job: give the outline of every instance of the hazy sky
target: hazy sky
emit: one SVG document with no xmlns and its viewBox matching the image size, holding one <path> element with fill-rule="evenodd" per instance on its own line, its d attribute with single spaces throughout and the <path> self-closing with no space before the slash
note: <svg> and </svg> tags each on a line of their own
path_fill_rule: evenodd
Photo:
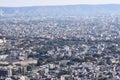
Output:
<svg viewBox="0 0 120 80">
<path fill-rule="evenodd" d="M 120 0 L 0 0 L 0 6 L 35 6 L 50 5 L 62 5 L 77 4 L 120 4 Z"/>
</svg>

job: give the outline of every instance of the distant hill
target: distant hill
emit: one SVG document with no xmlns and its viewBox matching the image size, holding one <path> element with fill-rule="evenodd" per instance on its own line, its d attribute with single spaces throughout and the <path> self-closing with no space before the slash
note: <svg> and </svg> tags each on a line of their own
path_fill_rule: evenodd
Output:
<svg viewBox="0 0 120 80">
<path fill-rule="evenodd" d="M 87 16 L 92 15 L 101 15 L 106 14 L 104 15 L 113 14 L 120 14 L 120 5 L 114 4 L 109 4 L 107 5 L 74 5 L 58 6 L 41 6 L 25 7 L 0 7 L 0 16 L 6 17 L 10 17 L 17 16 L 15 17 L 26 16 L 74 16 L 89 15 Z"/>
</svg>

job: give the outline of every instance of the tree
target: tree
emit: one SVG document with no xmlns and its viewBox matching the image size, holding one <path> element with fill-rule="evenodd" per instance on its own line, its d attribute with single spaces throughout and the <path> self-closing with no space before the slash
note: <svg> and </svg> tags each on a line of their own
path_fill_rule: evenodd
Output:
<svg viewBox="0 0 120 80">
<path fill-rule="evenodd" d="M 58 73 L 58 77 L 62 76 L 60 75 L 64 75 L 68 74 L 68 76 L 71 72 L 70 71 L 62 70 Z"/>
</svg>

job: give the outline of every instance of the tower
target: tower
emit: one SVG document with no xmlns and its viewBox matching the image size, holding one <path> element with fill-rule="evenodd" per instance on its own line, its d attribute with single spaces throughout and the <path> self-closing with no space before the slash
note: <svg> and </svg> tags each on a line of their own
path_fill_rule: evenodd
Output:
<svg viewBox="0 0 120 80">
<path fill-rule="evenodd" d="M 11 65 L 8 69 L 8 77 L 11 77 L 12 75 L 12 69 Z"/>
<path fill-rule="evenodd" d="M 6 38 L 3 38 L 3 42 L 6 43 Z"/>
</svg>

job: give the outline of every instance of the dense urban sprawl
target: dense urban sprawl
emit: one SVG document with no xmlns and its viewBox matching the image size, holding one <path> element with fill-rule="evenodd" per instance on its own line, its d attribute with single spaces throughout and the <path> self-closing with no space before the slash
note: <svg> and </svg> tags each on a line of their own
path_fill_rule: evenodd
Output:
<svg viewBox="0 0 120 80">
<path fill-rule="evenodd" d="M 0 21 L 0 80 L 120 80 L 120 16 L 114 16 L 110 15 L 112 16 L 89 16 L 77 17 L 73 16 L 69 17 L 47 17 L 27 18 L 1 18 Z"/>
</svg>

